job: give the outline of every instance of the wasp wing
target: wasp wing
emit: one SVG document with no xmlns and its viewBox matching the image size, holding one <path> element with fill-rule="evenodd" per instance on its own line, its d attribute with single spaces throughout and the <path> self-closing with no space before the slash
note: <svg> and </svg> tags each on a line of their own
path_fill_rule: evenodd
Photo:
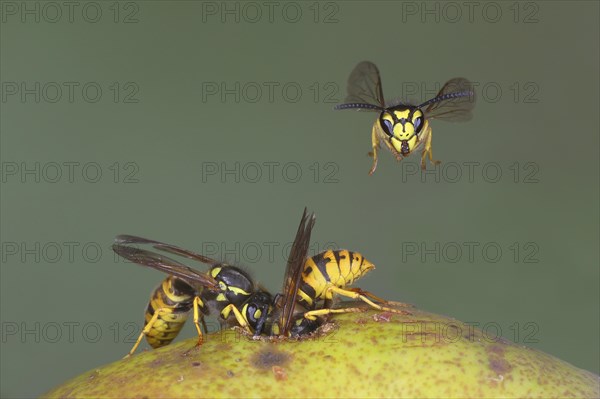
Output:
<svg viewBox="0 0 600 399">
<path fill-rule="evenodd" d="M 150 267 L 163 272 L 177 277 L 193 285 L 199 285 L 212 291 L 218 291 L 219 287 L 218 282 L 209 274 L 200 272 L 177 261 L 164 255 L 148 250 L 129 245 L 134 244 L 140 245 L 147 244 L 159 249 L 212 265 L 220 263 L 217 261 L 194 253 L 169 244 L 165 244 L 160 242 L 130 235 L 120 235 L 115 238 L 115 242 L 112 247 L 113 251 L 123 258 L 140 265 Z"/>
<path fill-rule="evenodd" d="M 297 298 L 298 290 L 310 242 L 311 233 L 315 223 L 315 218 L 314 213 L 307 215 L 307 209 L 305 208 L 288 258 L 284 280 L 284 284 L 282 292 L 284 296 L 281 302 L 280 327 L 280 331 L 282 335 L 287 336 L 290 331 Z"/>
<path fill-rule="evenodd" d="M 335 109 L 347 109 L 351 108 L 361 110 L 381 111 L 385 108 L 385 104 L 383 96 L 381 80 L 379 71 L 374 63 L 367 61 L 362 61 L 352 71 L 347 83 L 347 95 L 343 104 L 336 105 Z"/>
<path fill-rule="evenodd" d="M 453 78 L 446 83 L 441 89 L 437 96 L 420 105 L 419 108 L 427 106 L 424 111 L 426 118 L 433 118 L 448 121 L 460 122 L 472 119 L 472 111 L 475 105 L 475 94 L 473 84 L 468 80 L 464 78 Z"/>
<path fill-rule="evenodd" d="M 122 244 L 148 244 L 157 249 L 191 259 L 202 263 L 211 265 L 212 266 L 223 263 L 223 262 L 216 260 L 183 248 L 173 245 L 132 235 L 120 235 L 116 237 L 115 241 Z"/>
</svg>

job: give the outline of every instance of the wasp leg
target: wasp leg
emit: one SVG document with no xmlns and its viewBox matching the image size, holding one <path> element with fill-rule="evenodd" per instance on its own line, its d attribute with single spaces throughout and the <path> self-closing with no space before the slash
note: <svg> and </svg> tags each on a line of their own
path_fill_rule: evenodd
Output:
<svg viewBox="0 0 600 399">
<path fill-rule="evenodd" d="M 200 297 L 196 296 L 194 299 L 193 304 L 194 317 L 193 321 L 197 331 L 198 335 L 198 341 L 196 345 L 198 347 L 202 345 L 203 341 L 203 337 L 199 322 L 201 322 L 206 332 L 206 325 L 204 319 L 200 313 L 200 308 L 204 306 L 204 305 Z"/>
<path fill-rule="evenodd" d="M 204 317 L 202 317 L 200 323 L 201 321 L 203 331 L 206 333 L 208 333 L 208 331 L 206 323 Z"/>
<path fill-rule="evenodd" d="M 133 347 L 129 352 L 124 358 L 127 358 L 133 355 L 133 354 L 139 346 L 143 337 L 149 333 L 154 325 L 158 319 L 160 314 L 162 313 L 166 314 L 170 314 L 171 312 L 170 310 L 161 308 L 156 310 L 154 314 L 150 320 L 145 326 L 142 330 L 138 338 Z"/>
<path fill-rule="evenodd" d="M 332 285 L 326 289 L 337 294 L 343 296 L 353 299 L 359 299 L 376 309 L 393 313 L 403 314 L 407 315 L 412 313 L 407 311 L 395 309 L 379 305 L 375 303 L 369 299 L 364 295 L 358 292 L 342 289 Z M 322 312 L 323 310 L 327 311 L 329 309 L 322 309 L 313 311 L 306 312 L 304 316 L 310 319 L 314 316 L 319 315 L 330 313 L 343 313 L 336 310 L 344 310 L 342 309 L 336 309 L 335 308 L 336 312 Z"/>
<path fill-rule="evenodd" d="M 388 143 L 387 142 L 389 148 L 396 160 L 398 162 L 402 161 L 405 157 L 399 152 L 394 148 L 390 140 Z"/>
<path fill-rule="evenodd" d="M 376 121 L 373 127 L 372 132 L 372 151 L 368 153 L 373 159 L 373 163 L 368 175 L 372 175 L 375 171 L 377 167 L 378 158 L 377 155 L 377 150 L 380 146 L 380 141 L 379 136 L 377 130 L 377 124 L 378 122 Z"/>
<path fill-rule="evenodd" d="M 432 129 L 427 121 L 424 131 L 423 138 L 425 141 L 424 148 L 422 152 L 421 159 L 421 169 L 424 170 L 426 169 L 426 157 L 428 157 L 431 164 L 436 165 L 440 164 L 440 160 L 433 160 L 432 153 Z"/>
<path fill-rule="evenodd" d="M 221 311 L 221 315 L 225 320 L 229 315 L 231 311 L 233 312 L 236 319 L 239 325 L 250 334 L 254 334 L 253 333 L 246 320 L 242 314 L 237 308 L 234 304 L 229 304 Z"/>
<path fill-rule="evenodd" d="M 376 302 L 383 303 L 381 304 L 386 304 L 399 307 L 414 307 L 414 305 L 406 303 L 386 300 L 375 295 L 368 291 L 363 290 L 360 288 L 348 288 L 348 291 L 352 291 L 369 298 Z"/>
<path fill-rule="evenodd" d="M 330 314 L 339 313 L 358 313 L 366 311 L 364 308 L 341 308 L 337 309 L 327 308 L 322 309 L 314 310 L 306 312 L 304 315 L 305 318 L 311 320 L 316 320 L 318 316 L 325 316 Z"/>
</svg>

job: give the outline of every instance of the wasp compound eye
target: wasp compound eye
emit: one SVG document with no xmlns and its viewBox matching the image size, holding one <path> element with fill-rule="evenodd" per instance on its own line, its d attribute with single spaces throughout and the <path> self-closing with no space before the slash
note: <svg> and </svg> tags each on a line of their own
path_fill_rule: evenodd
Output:
<svg viewBox="0 0 600 399">
<path fill-rule="evenodd" d="M 423 118 L 421 117 L 417 117 L 413 122 L 415 133 L 420 133 L 421 129 L 422 131 L 423 123 Z"/>
<path fill-rule="evenodd" d="M 386 119 L 383 119 L 383 127 L 385 132 L 390 136 L 394 135 L 393 134 L 393 123 L 390 121 Z"/>
</svg>

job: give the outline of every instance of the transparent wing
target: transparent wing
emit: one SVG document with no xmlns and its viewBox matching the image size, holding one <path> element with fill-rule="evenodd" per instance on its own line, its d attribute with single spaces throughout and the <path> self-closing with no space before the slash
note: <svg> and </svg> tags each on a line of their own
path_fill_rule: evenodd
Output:
<svg viewBox="0 0 600 399">
<path fill-rule="evenodd" d="M 472 118 L 472 111 L 475 105 L 475 95 L 474 88 L 471 82 L 464 78 L 453 78 L 444 85 L 436 97 L 427 101 L 419 106 L 419 108 L 426 107 L 423 112 L 426 118 L 458 122 L 467 121 Z"/>
<path fill-rule="evenodd" d="M 130 244 L 141 245 L 152 245 L 154 248 L 185 257 L 196 260 L 203 263 L 213 265 L 221 263 L 215 260 L 172 245 L 131 235 L 120 235 L 115 238 L 115 242 L 112 247 L 113 251 L 123 258 L 140 265 L 150 267 L 168 274 L 178 277 L 194 286 L 199 285 L 213 291 L 218 291 L 219 287 L 217 281 L 209 274 L 198 271 L 162 254 L 133 246 Z"/>
<path fill-rule="evenodd" d="M 368 110 L 380 111 L 385 107 L 380 76 L 378 69 L 372 62 L 367 61 L 363 61 L 356 66 L 349 77 L 347 85 L 347 95 L 343 104 L 336 105 L 335 109 L 350 109 L 348 108 Z"/>
<path fill-rule="evenodd" d="M 283 335 L 287 336 L 290 331 L 297 297 L 298 289 L 301 278 L 304 265 L 307 255 L 310 242 L 311 233 L 315 223 L 315 217 L 313 213 L 307 215 L 307 209 L 305 208 L 289 255 L 285 274 L 283 290 L 282 292 L 284 296 L 281 302 L 280 330 Z"/>
</svg>

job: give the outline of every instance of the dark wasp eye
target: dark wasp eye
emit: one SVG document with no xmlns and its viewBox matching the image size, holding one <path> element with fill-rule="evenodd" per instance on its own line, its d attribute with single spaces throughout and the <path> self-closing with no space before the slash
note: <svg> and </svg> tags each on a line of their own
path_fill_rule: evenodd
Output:
<svg viewBox="0 0 600 399">
<path fill-rule="evenodd" d="M 423 123 L 423 118 L 421 117 L 417 117 L 413 122 L 415 133 L 419 133 L 421 131 Z"/>
<path fill-rule="evenodd" d="M 384 119 L 383 121 L 383 125 L 384 129 L 388 135 L 393 135 L 393 125 L 391 121 Z"/>
</svg>

